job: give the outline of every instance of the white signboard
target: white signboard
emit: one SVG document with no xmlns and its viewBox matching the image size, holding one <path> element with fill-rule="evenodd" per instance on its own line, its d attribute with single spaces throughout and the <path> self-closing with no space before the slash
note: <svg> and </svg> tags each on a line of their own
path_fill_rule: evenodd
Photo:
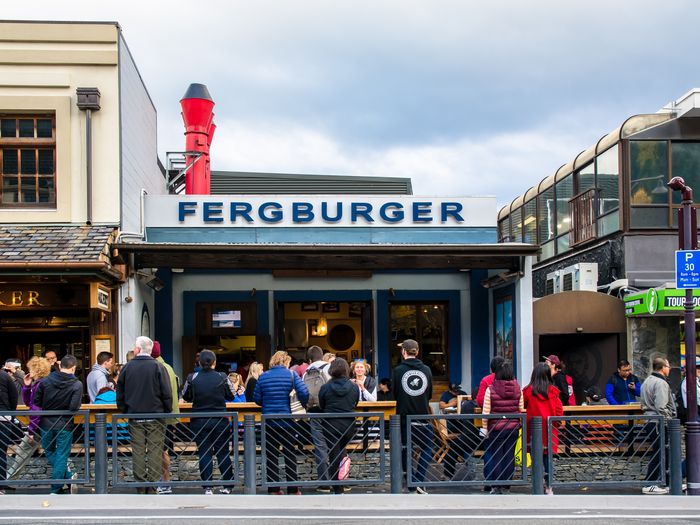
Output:
<svg viewBox="0 0 700 525">
<path fill-rule="evenodd" d="M 212 196 L 190 195 L 150 195 L 145 197 L 145 227 L 171 228 L 176 227 L 205 227 L 209 228 L 226 227 L 396 227 L 496 227 L 496 197 L 425 197 L 394 195 L 381 196 L 289 195 L 230 195 Z"/>
</svg>

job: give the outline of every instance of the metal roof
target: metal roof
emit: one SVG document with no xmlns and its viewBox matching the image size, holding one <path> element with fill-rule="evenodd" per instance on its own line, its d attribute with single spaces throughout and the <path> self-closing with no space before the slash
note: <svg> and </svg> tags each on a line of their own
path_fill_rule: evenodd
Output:
<svg viewBox="0 0 700 525">
<path fill-rule="evenodd" d="M 354 176 L 297 174 L 224 171 L 211 171 L 211 194 L 215 195 L 236 194 L 343 194 L 412 195 L 411 178 L 396 177 Z"/>
</svg>

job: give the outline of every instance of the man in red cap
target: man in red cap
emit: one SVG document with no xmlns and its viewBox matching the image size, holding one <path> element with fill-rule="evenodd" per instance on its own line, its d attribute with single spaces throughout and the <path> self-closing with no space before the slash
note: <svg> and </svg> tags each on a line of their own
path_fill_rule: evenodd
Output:
<svg viewBox="0 0 700 525">
<path fill-rule="evenodd" d="M 552 354 L 543 358 L 550 369 L 554 386 L 560 390 L 559 397 L 562 401 L 562 405 L 567 406 L 570 404 L 570 398 L 568 384 L 566 377 L 562 370 L 562 365 L 560 360 L 557 355 Z"/>
</svg>

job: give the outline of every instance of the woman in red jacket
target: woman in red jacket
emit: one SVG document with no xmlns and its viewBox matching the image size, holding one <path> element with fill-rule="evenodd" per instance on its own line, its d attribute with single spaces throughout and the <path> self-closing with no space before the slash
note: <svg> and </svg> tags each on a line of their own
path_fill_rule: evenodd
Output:
<svg viewBox="0 0 700 525">
<path fill-rule="evenodd" d="M 523 391 L 523 398 L 526 411 L 528 452 L 531 447 L 531 421 L 533 417 L 542 417 L 543 458 L 545 470 L 545 493 L 550 495 L 554 493 L 549 483 L 549 471 L 548 456 L 550 452 L 547 447 L 548 443 L 547 421 L 550 416 L 563 416 L 563 408 L 558 389 L 552 384 L 551 372 L 546 363 L 538 363 L 533 370 L 530 383 Z M 552 454 L 556 455 L 558 447 L 558 426 L 552 426 Z"/>
</svg>

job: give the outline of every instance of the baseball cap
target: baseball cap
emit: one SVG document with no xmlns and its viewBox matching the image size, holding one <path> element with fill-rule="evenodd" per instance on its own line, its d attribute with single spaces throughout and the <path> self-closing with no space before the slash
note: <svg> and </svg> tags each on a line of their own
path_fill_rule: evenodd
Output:
<svg viewBox="0 0 700 525">
<path fill-rule="evenodd" d="M 406 339 L 401 343 L 397 344 L 404 350 L 409 351 L 417 351 L 419 347 L 418 348 L 418 344 L 415 340 L 411 339 Z"/>
<path fill-rule="evenodd" d="M 449 385 L 449 390 L 452 391 L 460 391 L 461 389 L 461 385 L 456 383 L 453 383 Z"/>
<path fill-rule="evenodd" d="M 5 366 L 21 367 L 21 361 L 18 359 L 14 358 L 10 358 L 5 361 Z"/>
<path fill-rule="evenodd" d="M 561 366 L 561 362 L 557 355 L 552 354 L 548 356 L 542 356 L 543 361 L 544 360 L 549 361 L 556 366 Z"/>
</svg>

